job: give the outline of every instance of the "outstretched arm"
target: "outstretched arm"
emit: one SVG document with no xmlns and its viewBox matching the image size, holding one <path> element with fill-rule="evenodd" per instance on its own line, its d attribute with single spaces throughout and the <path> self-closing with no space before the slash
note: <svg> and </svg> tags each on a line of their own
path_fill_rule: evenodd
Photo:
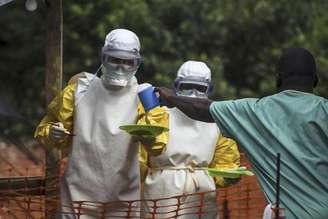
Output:
<svg viewBox="0 0 328 219">
<path fill-rule="evenodd" d="M 201 121 L 206 122 L 213 123 L 214 121 L 209 111 L 210 104 L 212 103 L 212 100 L 203 98 L 193 98 L 187 97 L 177 96 L 173 90 L 165 87 L 159 87 L 155 89 L 160 95 L 160 100 L 161 104 L 166 106 L 169 107 L 176 107 L 192 119 Z"/>
</svg>

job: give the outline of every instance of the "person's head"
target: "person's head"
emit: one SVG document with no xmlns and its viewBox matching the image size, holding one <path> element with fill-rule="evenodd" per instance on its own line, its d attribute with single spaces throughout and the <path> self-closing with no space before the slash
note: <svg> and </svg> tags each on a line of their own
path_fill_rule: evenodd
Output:
<svg viewBox="0 0 328 219">
<path fill-rule="evenodd" d="M 314 58 L 310 52 L 303 48 L 289 48 L 284 50 L 279 60 L 277 70 L 278 70 L 277 79 L 277 88 L 280 90 L 293 89 L 303 91 L 312 92 L 313 88 L 317 86 L 318 80 L 316 73 L 316 64 Z"/>
<path fill-rule="evenodd" d="M 198 61 L 187 61 L 181 65 L 177 73 L 177 76 L 175 82 L 175 91 L 178 96 L 182 96 L 202 98 L 207 98 L 211 92 L 212 88 L 211 81 L 211 71 L 205 63 Z"/>
<path fill-rule="evenodd" d="M 140 43 L 138 38 L 136 34 L 126 29 L 114 29 L 106 36 L 105 43 L 102 49 L 102 55 L 101 59 L 102 63 L 102 81 L 106 87 L 113 87 L 122 88 L 128 85 L 130 80 L 132 79 L 136 72 L 139 66 L 141 61 L 141 57 L 139 53 L 140 49 Z"/>
</svg>

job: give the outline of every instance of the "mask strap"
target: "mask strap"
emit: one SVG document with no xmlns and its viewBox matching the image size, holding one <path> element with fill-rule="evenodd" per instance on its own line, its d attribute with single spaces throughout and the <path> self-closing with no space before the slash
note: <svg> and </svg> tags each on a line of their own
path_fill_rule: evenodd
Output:
<svg viewBox="0 0 328 219">
<path fill-rule="evenodd" d="M 101 69 L 103 65 L 101 64 L 98 68 L 96 72 L 93 74 L 96 76 L 100 76 L 98 74 Z"/>
<path fill-rule="evenodd" d="M 93 80 L 90 80 L 90 82 L 93 81 L 97 76 L 98 78 L 98 74 L 102 67 L 102 63 L 98 68 L 96 72 L 93 74 L 95 76 L 91 79 Z"/>
</svg>

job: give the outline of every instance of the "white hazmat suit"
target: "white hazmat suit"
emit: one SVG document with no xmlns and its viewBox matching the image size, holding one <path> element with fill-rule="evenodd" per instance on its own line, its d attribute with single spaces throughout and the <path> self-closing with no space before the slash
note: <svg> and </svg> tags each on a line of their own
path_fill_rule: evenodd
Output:
<svg viewBox="0 0 328 219">
<path fill-rule="evenodd" d="M 132 139 L 130 135 L 119 129 L 119 125 L 136 124 L 138 116 L 138 100 L 137 95 L 138 83 L 134 76 L 140 63 L 140 45 L 138 37 L 131 31 L 123 29 L 115 29 L 108 34 L 102 52 L 102 70 L 103 74 L 101 78 L 93 74 L 85 73 L 83 77 L 79 78 L 76 83 L 70 84 L 55 98 L 49 106 L 48 113 L 37 128 L 35 135 L 46 147 L 57 146 L 68 147 L 71 143 L 72 147 L 68 164 L 60 183 L 60 197 L 61 207 L 56 218 L 76 218 L 85 219 L 98 218 L 103 215 L 111 215 L 108 211 L 98 207 L 98 203 L 103 203 L 115 201 L 136 200 L 140 198 L 139 184 L 140 186 L 138 155 L 138 146 Z M 62 124 L 66 132 L 72 132 L 75 136 L 71 139 L 60 135 L 61 127 L 52 125 L 58 122 Z M 121 216 L 126 215 L 122 211 Z M 59 136 L 63 138 L 58 140 Z"/>
<path fill-rule="evenodd" d="M 216 184 L 214 179 L 210 176 L 205 168 L 210 167 L 220 167 L 233 168 L 239 166 L 239 153 L 236 144 L 231 139 L 227 139 L 220 135 L 220 131 L 217 127 L 215 123 L 207 123 L 193 120 L 185 115 L 178 108 L 166 108 L 162 107 L 168 116 L 169 137 L 166 147 L 160 155 L 154 156 L 148 151 L 148 157 L 141 160 L 141 165 L 147 167 L 147 173 L 143 185 L 143 195 L 145 200 L 152 199 L 159 199 L 154 207 L 154 202 L 145 202 L 143 209 L 147 218 L 154 214 L 156 218 L 173 218 L 185 219 L 200 218 L 213 219 L 218 217 L 216 198 L 216 193 L 212 192 L 203 195 L 204 200 L 198 195 L 184 196 L 179 198 L 161 199 L 188 194 L 212 191 L 216 189 Z M 188 61 L 182 65 L 178 71 L 176 83 L 176 89 L 177 95 L 182 95 L 192 97 L 202 97 L 206 98 L 210 90 L 211 71 L 204 62 Z"/>
</svg>

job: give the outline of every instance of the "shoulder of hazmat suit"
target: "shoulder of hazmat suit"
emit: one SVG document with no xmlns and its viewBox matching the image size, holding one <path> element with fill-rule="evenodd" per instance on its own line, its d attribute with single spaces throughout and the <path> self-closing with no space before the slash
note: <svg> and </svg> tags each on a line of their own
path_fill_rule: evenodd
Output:
<svg viewBox="0 0 328 219">
<path fill-rule="evenodd" d="M 34 137 L 38 139 L 43 146 L 48 149 L 55 147 L 62 147 L 69 146 L 70 142 L 70 139 L 68 139 L 55 143 L 49 138 L 49 130 L 51 125 L 55 122 L 62 122 L 64 126 L 70 133 L 73 129 L 74 100 L 74 94 L 76 90 L 77 86 L 78 78 L 86 78 L 85 71 L 80 73 L 76 74 L 68 81 L 68 85 L 54 98 L 48 106 L 46 115 L 37 127 L 35 132 Z M 159 107 L 154 109 L 149 113 L 148 118 L 151 124 L 155 124 L 167 127 L 168 120 L 166 118 L 167 114 L 164 115 L 164 111 Z M 163 150 L 167 141 L 167 133 L 164 133 L 156 138 L 156 143 L 152 147 L 153 151 Z M 146 124 L 145 119 L 145 113 L 144 109 L 140 103 L 138 105 L 138 116 L 139 124 Z M 145 156 L 147 156 L 143 148 L 141 150 L 141 160 Z"/>
<path fill-rule="evenodd" d="M 139 161 L 140 163 L 141 173 L 141 177 L 142 181 L 145 179 L 148 167 L 147 163 L 148 157 L 148 153 L 149 155 L 154 154 L 159 154 L 165 150 L 165 147 L 168 141 L 169 132 L 164 132 L 163 133 L 157 136 L 154 143 L 151 146 L 151 147 L 148 152 L 145 148 L 145 146 L 141 144 L 139 149 L 140 149 Z M 157 107 L 153 109 L 148 112 L 147 118 L 146 119 L 145 111 L 142 105 L 142 104 L 139 103 L 138 108 L 138 124 L 149 124 L 156 125 L 164 127 L 169 128 L 169 115 L 166 110 L 162 107 Z"/>
<path fill-rule="evenodd" d="M 67 146 L 71 144 L 71 139 L 67 138 L 57 143 L 53 142 L 49 137 L 49 130 L 52 123 L 59 122 L 63 123 L 64 127 L 70 132 L 72 131 L 73 127 L 74 100 L 74 94 L 77 84 L 78 83 L 74 82 L 69 84 L 52 100 L 47 109 L 46 116 L 42 120 L 38 126 L 35 132 L 34 137 L 38 139 L 43 146 L 48 149 L 55 147 L 63 147 Z"/>
<path fill-rule="evenodd" d="M 236 143 L 233 139 L 227 138 L 225 137 L 221 134 L 218 140 L 213 159 L 210 165 L 211 168 L 236 168 L 240 166 L 240 156 L 237 144 Z M 224 178 L 220 177 L 214 177 L 215 182 L 218 187 L 225 187 L 231 185 Z"/>
</svg>

